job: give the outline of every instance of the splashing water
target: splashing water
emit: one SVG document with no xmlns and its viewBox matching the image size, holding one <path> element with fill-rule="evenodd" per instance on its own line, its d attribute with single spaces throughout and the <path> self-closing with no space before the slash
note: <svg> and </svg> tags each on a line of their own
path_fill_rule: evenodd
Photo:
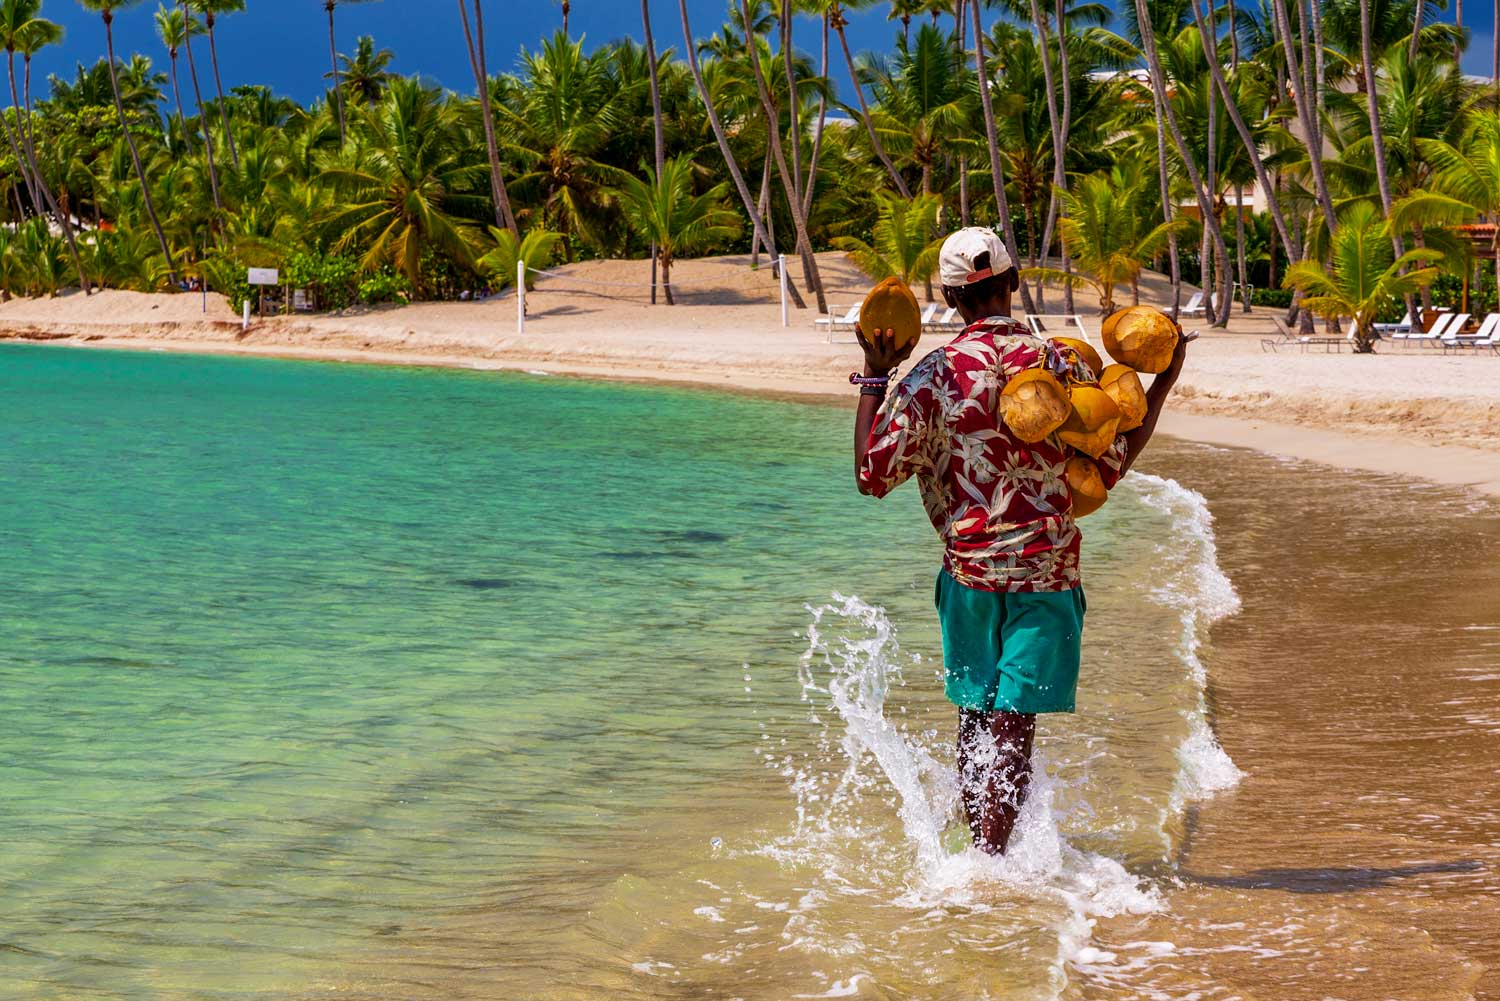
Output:
<svg viewBox="0 0 1500 1001">
<path fill-rule="evenodd" d="M 784 863 L 813 864 L 822 876 L 793 920 L 804 948 L 814 944 L 813 904 L 836 892 L 886 898 L 886 904 L 915 912 L 1018 906 L 1046 924 L 1055 944 L 1048 983 L 1054 996 L 1066 985 L 1068 964 L 1097 964 L 1109 957 L 1088 945 L 1097 918 L 1159 910 L 1163 897 L 1154 885 L 1118 859 L 1080 845 L 1111 784 L 1090 777 L 1089 760 L 1126 752 L 1110 746 L 1114 731 L 1091 729 L 1087 710 L 1069 722 L 1075 732 L 1060 734 L 1038 746 L 1032 784 L 1007 855 L 993 859 L 968 844 L 950 752 L 951 720 L 923 726 L 887 700 L 923 662 L 921 656 L 904 651 L 886 611 L 855 596 L 835 593 L 830 603 L 808 608 L 807 647 L 799 663 L 799 680 L 817 738 L 815 750 L 803 757 L 764 755 L 788 780 L 797 805 L 794 829 L 764 850 Z M 1170 480 L 1138 475 L 1116 504 L 1135 504 L 1141 516 L 1160 515 L 1165 529 L 1144 563 L 1153 569 L 1137 590 L 1154 610 L 1155 635 L 1178 633 L 1168 666 L 1178 685 L 1154 686 L 1175 693 L 1181 731 L 1152 735 L 1175 760 L 1169 791 L 1155 798 L 1157 816 L 1137 820 L 1150 841 L 1169 842 L 1170 825 L 1189 802 L 1233 785 L 1241 774 L 1216 742 L 1208 721 L 1205 696 L 1207 672 L 1201 657 L 1207 627 L 1238 609 L 1238 597 L 1217 564 L 1211 517 L 1202 497 Z M 893 802 L 900 834 L 890 829 Z"/>
</svg>

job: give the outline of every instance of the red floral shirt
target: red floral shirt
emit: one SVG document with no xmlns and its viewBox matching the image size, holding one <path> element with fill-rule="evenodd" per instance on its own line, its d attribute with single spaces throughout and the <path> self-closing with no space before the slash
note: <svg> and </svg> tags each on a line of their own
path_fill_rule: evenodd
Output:
<svg viewBox="0 0 1500 1001">
<path fill-rule="evenodd" d="M 1076 452 L 1051 436 L 1030 446 L 1014 437 L 999 416 L 999 394 L 1008 380 L 1041 362 L 1061 373 L 1067 364 L 1057 350 L 1010 317 L 993 317 L 971 324 L 953 341 L 923 358 L 899 384 L 877 415 L 858 477 L 872 495 L 882 497 L 915 473 L 926 511 L 946 547 L 944 566 L 960 584 L 986 591 L 1060 591 L 1080 585 L 1080 533 L 1071 515 L 1071 494 L 1064 475 L 1066 463 Z M 1097 462 L 1105 485 L 1111 489 L 1118 479 L 1127 448 L 1122 435 Z"/>
</svg>

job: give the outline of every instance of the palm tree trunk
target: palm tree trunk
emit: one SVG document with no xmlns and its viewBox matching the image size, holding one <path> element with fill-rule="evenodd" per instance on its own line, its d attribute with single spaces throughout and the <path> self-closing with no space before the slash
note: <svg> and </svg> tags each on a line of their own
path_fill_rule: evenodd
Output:
<svg viewBox="0 0 1500 1001">
<path fill-rule="evenodd" d="M 1459 39 L 1455 44 L 1453 57 L 1455 64 L 1461 60 L 1462 52 L 1463 4 L 1463 0 L 1455 0 L 1455 26 Z"/>
<path fill-rule="evenodd" d="M 77 245 L 71 219 L 60 205 L 54 193 L 39 169 L 35 151 L 34 126 L 32 111 L 31 82 L 31 55 L 26 53 L 23 57 L 24 69 L 24 119 L 18 115 L 17 130 L 20 135 L 30 169 L 44 202 L 57 219 L 64 235 L 83 291 L 86 296 L 92 293 L 92 285 L 85 271 Z"/>
<path fill-rule="evenodd" d="M 833 24 L 838 35 L 860 111 L 860 115 L 875 154 L 885 168 L 902 198 L 910 200 L 911 196 L 910 191 L 884 149 L 874 128 L 848 43 L 844 28 L 844 17 L 841 11 L 834 15 Z"/>
<path fill-rule="evenodd" d="M 816 131 L 814 136 L 806 182 L 803 188 L 803 214 L 810 216 L 826 122 L 827 101 L 826 84 L 828 73 L 830 27 L 828 15 L 825 11 L 822 22 L 820 76 L 825 84 L 825 91 L 820 96 Z"/>
<path fill-rule="evenodd" d="M 192 26 L 192 15 L 187 0 L 181 0 L 181 8 L 185 16 L 186 32 L 184 38 L 184 46 L 193 87 L 205 144 L 206 159 L 212 195 L 216 211 L 222 214 L 223 210 L 212 139 L 208 123 L 208 117 L 191 48 Z"/>
<path fill-rule="evenodd" d="M 761 215 L 752 199 L 739 166 L 728 143 L 727 137 L 701 73 L 687 9 L 687 0 L 679 0 L 679 7 L 690 70 L 700 97 L 703 103 L 722 156 L 754 230 L 775 262 L 779 258 Z M 790 275 L 786 275 L 786 281 L 789 292 L 797 308 L 807 308 Z"/>
<path fill-rule="evenodd" d="M 992 98 L 989 87 L 980 6 L 977 2 L 970 5 L 971 23 L 974 33 L 976 68 L 986 129 L 986 136 L 992 182 L 1003 235 L 1013 255 L 1019 253 L 1007 198 Z M 1019 290 L 1025 312 L 1035 312 L 1033 301 L 1025 283 L 1021 283 Z"/>
<path fill-rule="evenodd" d="M 570 15 L 570 5 L 569 0 L 562 0 L 561 4 L 562 22 L 562 29 L 565 37 L 570 37 L 569 21 Z"/>
<path fill-rule="evenodd" d="M 1308 148 L 1310 169 L 1313 176 L 1315 192 L 1331 233 L 1336 227 L 1335 211 L 1323 167 L 1320 130 L 1314 120 L 1316 113 L 1305 86 L 1297 85 L 1292 88 L 1296 110 Z M 1289 74 L 1294 81 L 1303 79 L 1298 69 L 1300 64 L 1295 52 L 1285 0 L 1271 0 L 1272 11 L 1281 40 Z"/>
<path fill-rule="evenodd" d="M 1375 75 L 1370 0 L 1359 0 L 1362 62 L 1373 151 L 1379 192 L 1384 214 L 1389 218 L 1393 202 L 1389 176 L 1386 165 L 1384 140 Z M 1399 234 L 1393 231 L 1391 235 L 1394 250 L 1398 257 L 1404 252 Z"/>
<path fill-rule="evenodd" d="M 782 2 L 780 10 L 779 24 L 780 34 L 780 47 L 788 91 L 787 97 L 791 146 L 791 179 L 793 183 L 793 195 L 802 205 L 802 183 L 800 111 L 795 72 L 793 64 L 794 52 L 792 41 L 792 28 L 794 9 L 792 2 Z M 779 128 L 780 123 L 778 118 L 773 126 Z M 808 209 L 804 207 L 801 212 L 807 216 Z"/>
<path fill-rule="evenodd" d="M 1174 216 L 1170 185 L 1164 130 L 1157 128 L 1158 164 L 1164 222 L 1171 222 Z M 1169 236 L 1169 256 L 1172 297 L 1171 315 L 1174 321 L 1178 319 L 1181 307 L 1181 269 L 1177 237 L 1174 231 Z M 1164 120 L 1163 105 L 1163 94 L 1156 86 L 1153 78 L 1152 94 L 1157 123 Z"/>
<path fill-rule="evenodd" d="M 337 58 L 335 34 L 334 15 L 336 0 L 325 0 L 325 7 L 328 17 L 328 31 L 335 100 L 339 130 L 340 147 L 342 148 L 346 137 L 346 126 L 344 105 Z"/>
<path fill-rule="evenodd" d="M 1414 18 L 1413 29 L 1409 43 L 1408 58 L 1413 61 L 1417 58 L 1419 41 L 1422 28 L 1422 22 L 1425 4 L 1419 1 L 1414 4 Z"/>
<path fill-rule="evenodd" d="M 759 214 L 765 221 L 767 231 L 774 239 L 774 226 L 769 213 L 770 154 L 769 143 L 764 152 L 760 185 L 756 203 Z M 761 244 L 761 234 L 757 230 L 752 237 L 752 267 L 758 267 L 758 255 Z M 770 247 L 766 246 L 767 252 L 771 253 Z M 772 254 L 774 267 L 774 254 Z"/>
<path fill-rule="evenodd" d="M 964 54 L 966 50 L 966 0 L 955 0 L 953 7 L 955 36 L 956 40 L 955 69 L 961 78 L 963 72 Z M 971 225 L 969 194 L 967 154 L 960 152 L 958 156 L 960 222 L 965 229 Z"/>
<path fill-rule="evenodd" d="M 1071 82 L 1067 44 L 1067 33 L 1065 0 L 1055 0 L 1055 15 L 1058 35 L 1059 69 L 1062 91 L 1062 119 L 1060 124 L 1061 148 L 1065 155 L 1070 139 L 1071 115 Z M 1064 313 L 1075 313 L 1073 284 L 1069 282 L 1064 284 Z M 1062 267 L 1065 274 L 1072 274 L 1071 260 L 1065 243 L 1062 248 Z M 1064 164 L 1064 182 L 1066 177 Z"/>
<path fill-rule="evenodd" d="M 791 210 L 798 248 L 804 267 L 804 280 L 813 292 L 820 313 L 827 313 L 826 297 L 822 287 L 800 200 L 797 196 L 797 178 L 791 173 L 781 140 L 779 122 L 760 63 L 755 46 L 755 39 L 748 0 L 740 0 L 740 11 L 745 30 L 747 51 L 760 100 L 768 122 L 768 133 L 777 170 Z"/>
<path fill-rule="evenodd" d="M 107 51 L 113 97 L 123 136 L 126 141 L 136 175 L 141 186 L 143 203 L 158 240 L 167 265 L 169 277 L 175 284 L 175 263 L 155 209 L 150 193 L 149 186 L 134 139 L 129 127 L 119 89 L 113 45 L 112 25 L 113 13 L 107 7 L 102 13 L 106 34 Z"/>
<path fill-rule="evenodd" d="M 214 26 L 216 20 L 211 10 L 205 12 L 205 24 L 210 45 L 211 63 L 218 98 L 221 123 L 231 157 L 232 166 L 238 171 L 239 165 L 236 145 L 229 119 L 217 58 Z"/>
<path fill-rule="evenodd" d="M 185 146 L 191 147 L 191 136 L 187 129 L 180 91 L 178 69 L 178 54 L 176 49 L 171 49 L 169 53 L 170 76 L 179 126 L 182 133 Z"/>
<path fill-rule="evenodd" d="M 477 94 L 486 141 L 494 215 L 497 227 L 507 228 L 520 244 L 519 226 L 510 204 L 501 168 L 489 92 L 481 0 L 474 0 L 474 23 L 472 31 L 465 0 L 458 0 L 458 4 L 472 71 L 476 81 Z"/>
<path fill-rule="evenodd" d="M 13 133 L 7 118 L 0 114 L 0 122 L 15 159 L 26 189 L 33 213 L 42 214 L 42 202 L 29 169 L 27 160 L 17 135 L 20 129 L 19 101 L 16 96 L 14 65 L 14 49 L 8 51 L 9 63 L 9 74 L 13 104 L 16 108 L 17 128 Z"/>
<path fill-rule="evenodd" d="M 1050 252 L 1056 223 L 1059 213 L 1059 193 L 1066 190 L 1065 171 L 1065 147 L 1061 131 L 1061 118 L 1057 104 L 1056 84 L 1049 52 L 1050 41 L 1047 23 L 1042 14 L 1038 0 L 1028 0 L 1037 37 L 1038 54 L 1041 60 L 1047 96 L 1047 103 L 1053 155 L 1053 186 L 1046 223 L 1043 230 L 1042 245 L 1044 255 Z M 1037 288 L 1038 303 L 1042 301 L 1043 293 L 1040 279 Z M 1065 289 L 1071 288 L 1065 284 Z"/>
<path fill-rule="evenodd" d="M 648 0 L 642 0 L 641 5 L 648 68 L 650 91 L 653 109 L 654 153 L 656 177 L 659 184 L 664 168 L 664 142 L 662 108 L 660 97 L 655 46 L 650 21 Z M 668 256 L 663 250 L 660 255 L 663 281 L 668 305 L 674 304 L 668 276 Z M 653 240 L 651 251 L 652 259 L 652 281 L 651 302 L 655 303 L 657 283 L 655 274 L 658 250 Z"/>
<path fill-rule="evenodd" d="M 1290 248 L 1294 246 L 1285 217 L 1257 144 L 1229 88 L 1206 29 L 1206 21 L 1200 0 L 1192 0 L 1192 11 L 1213 81 L 1220 94 L 1227 112 L 1246 149 L 1248 159 L 1254 169 L 1260 190 L 1265 194 L 1273 222 L 1285 245 Z"/>
<path fill-rule="evenodd" d="M 1240 56 L 1240 47 L 1238 37 L 1237 28 L 1239 21 L 1234 0 L 1228 0 L 1227 9 L 1229 24 L 1229 34 L 1231 45 L 1231 70 L 1237 73 L 1239 68 Z"/>
</svg>

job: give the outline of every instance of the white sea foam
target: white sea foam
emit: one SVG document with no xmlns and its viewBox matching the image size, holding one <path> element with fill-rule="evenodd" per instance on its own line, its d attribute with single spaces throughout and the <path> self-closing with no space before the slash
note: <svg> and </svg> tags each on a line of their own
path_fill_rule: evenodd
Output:
<svg viewBox="0 0 1500 1001">
<path fill-rule="evenodd" d="M 788 779 L 796 801 L 795 829 L 763 850 L 785 862 L 816 866 L 824 880 L 791 908 L 783 938 L 807 952 L 849 956 L 861 945 L 824 927 L 817 913 L 830 894 L 881 893 L 873 884 L 895 887 L 888 902 L 919 915 L 956 906 L 982 910 L 1007 890 L 1052 907 L 1057 948 L 1051 981 L 1058 994 L 1067 986 L 1067 970 L 1109 966 L 1117 957 L 1089 944 L 1096 919 L 1113 915 L 1150 912 L 1163 906 L 1160 892 L 1112 858 L 1073 846 L 1062 833 L 1058 781 L 1049 775 L 1045 753 L 1038 752 L 1031 789 L 1006 856 L 994 859 L 969 846 L 952 852 L 945 845 L 944 830 L 961 815 L 952 765 L 933 756 L 937 734 L 911 732 L 900 718 L 885 714 L 887 696 L 919 658 L 903 652 L 886 611 L 854 596 L 835 594 L 832 603 L 812 608 L 798 677 L 821 741 L 817 754 L 801 759 L 765 741 L 764 759 Z M 1233 586 L 1218 567 L 1210 513 L 1202 497 L 1172 481 L 1137 474 L 1133 490 L 1144 504 L 1167 515 L 1173 524 L 1158 562 L 1166 574 L 1152 592 L 1153 601 L 1177 613 L 1181 626 L 1175 649 L 1195 695 L 1181 710 L 1188 727 L 1177 751 L 1178 768 L 1166 812 L 1169 817 L 1191 801 L 1236 784 L 1241 773 L 1216 742 L 1207 718 L 1206 669 L 1199 656 L 1207 627 L 1240 608 Z M 911 867 L 893 880 L 878 880 L 866 871 L 865 853 L 850 848 L 880 836 L 875 817 L 887 818 L 892 789 Z M 878 797 L 877 809 L 861 811 L 861 802 Z M 1069 789 L 1069 801 L 1077 800 L 1081 790 Z"/>
</svg>

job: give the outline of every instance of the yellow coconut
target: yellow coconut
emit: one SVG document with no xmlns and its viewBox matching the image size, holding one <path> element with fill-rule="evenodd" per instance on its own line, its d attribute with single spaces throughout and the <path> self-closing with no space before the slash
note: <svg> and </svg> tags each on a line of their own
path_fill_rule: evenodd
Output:
<svg viewBox="0 0 1500 1001">
<path fill-rule="evenodd" d="M 1139 372 L 1156 373 L 1164 371 L 1169 365 L 1180 335 L 1180 328 L 1165 314 L 1150 306 L 1133 306 L 1114 312 L 1104 322 L 1101 329 L 1102 338 L 1107 351 L 1116 361 L 1124 364 Z"/>
<path fill-rule="evenodd" d="M 1068 397 L 1059 381 L 1049 371 L 1036 368 L 1025 371 L 1009 380 L 1003 389 L 999 400 L 1001 415 L 1005 424 L 1016 437 L 1027 444 L 1039 442 L 1058 429 L 1070 415 L 1071 407 Z"/>
<path fill-rule="evenodd" d="M 1089 369 L 1091 374 L 1097 378 L 1104 366 L 1103 361 L 1097 350 L 1085 341 L 1079 339 L 1064 337 L 1051 338 L 1052 343 L 1064 349 L 1072 349 Z"/>
<path fill-rule="evenodd" d="M 1072 515 L 1075 519 L 1089 515 L 1101 508 L 1109 497 L 1097 465 L 1093 460 L 1076 455 L 1066 463 L 1065 478 L 1069 486 L 1072 500 Z"/>
<path fill-rule="evenodd" d="M 1066 420 L 1057 430 L 1057 436 L 1063 442 L 1094 458 L 1101 456 L 1112 445 L 1121 417 L 1121 411 L 1112 399 L 1095 384 L 1077 384 L 1069 389 L 1071 410 Z"/>
<path fill-rule="evenodd" d="M 1143 422 L 1148 406 L 1144 388 L 1135 370 L 1123 364 L 1113 364 L 1106 367 L 1100 375 L 1100 386 L 1118 406 L 1122 415 L 1116 433 L 1124 433 L 1139 427 Z"/>
<path fill-rule="evenodd" d="M 860 315 L 860 329 L 871 337 L 874 331 L 890 329 L 894 331 L 894 341 L 897 348 L 904 348 L 920 339 L 922 329 L 921 312 L 914 294 L 899 278 L 888 277 L 875 285 L 867 295 L 862 305 Z"/>
</svg>

